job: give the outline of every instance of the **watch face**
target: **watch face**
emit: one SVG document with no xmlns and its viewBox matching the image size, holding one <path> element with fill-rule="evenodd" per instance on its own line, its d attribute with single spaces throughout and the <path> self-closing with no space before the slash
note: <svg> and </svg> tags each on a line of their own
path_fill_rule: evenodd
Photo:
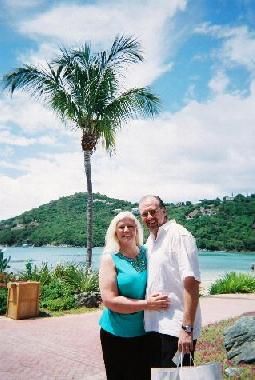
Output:
<svg viewBox="0 0 255 380">
<path fill-rule="evenodd" d="M 192 333 L 193 329 L 193 327 L 189 325 L 185 325 L 183 326 L 182 327 L 182 328 L 185 332 L 190 333 Z"/>
</svg>

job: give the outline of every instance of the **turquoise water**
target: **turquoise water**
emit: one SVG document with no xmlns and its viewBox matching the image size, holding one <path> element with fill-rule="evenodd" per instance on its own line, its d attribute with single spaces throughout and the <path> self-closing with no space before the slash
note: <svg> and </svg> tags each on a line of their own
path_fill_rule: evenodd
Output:
<svg viewBox="0 0 255 380">
<path fill-rule="evenodd" d="M 85 248 L 61 248 L 63 247 L 54 248 L 42 247 L 35 248 L 27 247 L 29 248 L 14 247 L 12 248 L 7 248 L 5 255 L 11 255 L 11 260 L 10 264 L 11 266 L 10 271 L 17 272 L 24 269 L 26 261 L 31 259 L 33 264 L 39 265 L 43 262 L 47 262 L 50 266 L 54 266 L 58 263 L 72 262 L 77 263 L 85 263 L 85 258 L 86 252 Z M 220 277 L 230 271 L 251 273 L 251 265 L 255 263 L 255 253 L 244 253 L 208 252 L 199 252 L 199 258 L 200 268 L 202 281 L 210 282 Z M 102 250 L 101 246 L 93 249 L 93 258 L 92 265 L 94 269 L 98 269 Z"/>
<path fill-rule="evenodd" d="M 217 278 L 222 277 L 225 273 L 232 272 L 252 273 L 251 269 L 251 265 L 255 263 L 255 252 L 251 253 L 251 252 L 214 252 L 199 252 L 199 258 L 200 268 L 202 281 L 206 281 L 210 282 L 215 280 Z"/>
</svg>

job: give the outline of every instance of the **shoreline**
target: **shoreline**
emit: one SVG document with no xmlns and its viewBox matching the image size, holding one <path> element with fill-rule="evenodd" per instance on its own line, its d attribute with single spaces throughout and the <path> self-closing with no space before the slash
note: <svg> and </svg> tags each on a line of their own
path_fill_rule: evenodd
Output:
<svg viewBox="0 0 255 380">
<path fill-rule="evenodd" d="M 73 245 L 65 244 L 65 243 L 57 245 L 49 243 L 41 245 L 36 245 L 32 243 L 23 243 L 19 245 L 13 245 L 1 244 L 0 242 L 0 248 L 2 249 L 15 248 L 78 248 L 87 249 L 87 247 L 86 246 L 78 245 Z M 202 256 L 208 254 L 208 253 L 213 254 L 223 253 L 242 254 L 242 253 L 247 254 L 255 254 L 255 251 L 246 251 L 248 250 L 243 251 L 231 250 L 232 251 L 222 250 L 214 251 L 207 249 L 201 248 L 200 250 L 198 247 L 198 254 Z M 91 249 L 101 248 L 105 247 L 103 246 L 95 246 Z"/>
<path fill-rule="evenodd" d="M 86 249 L 86 246 L 71 245 L 65 244 L 55 245 L 50 243 L 39 246 L 37 246 L 33 244 L 10 245 L 11 246 L 5 245 L 0 243 L 0 248 L 2 249 L 15 248 L 69 248 Z M 211 254 L 225 253 L 228 254 L 255 254 L 255 251 L 246 251 L 248 250 L 243 251 L 231 250 L 232 251 L 224 250 L 215 250 L 213 251 L 205 249 L 199 249 L 198 247 L 198 254 L 202 256 L 204 255 Z M 101 249 L 105 246 L 95 246 L 91 249 L 95 249 L 99 248 Z"/>
</svg>

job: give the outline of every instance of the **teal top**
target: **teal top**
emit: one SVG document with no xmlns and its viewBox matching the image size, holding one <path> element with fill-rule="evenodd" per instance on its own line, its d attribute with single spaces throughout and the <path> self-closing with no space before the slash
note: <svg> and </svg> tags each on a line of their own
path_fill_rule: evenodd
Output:
<svg viewBox="0 0 255 380">
<path fill-rule="evenodd" d="M 116 270 L 117 288 L 118 286 L 119 295 L 134 299 L 145 299 L 145 295 L 147 282 L 147 263 L 146 248 L 141 245 L 138 256 L 134 259 L 127 258 L 119 252 L 111 255 L 115 266 Z M 145 334 L 143 317 L 144 317 L 143 311 L 126 314 L 115 312 L 105 307 L 101 316 L 99 323 L 104 330 L 114 335 L 122 337 L 131 337 L 140 336 Z"/>
</svg>

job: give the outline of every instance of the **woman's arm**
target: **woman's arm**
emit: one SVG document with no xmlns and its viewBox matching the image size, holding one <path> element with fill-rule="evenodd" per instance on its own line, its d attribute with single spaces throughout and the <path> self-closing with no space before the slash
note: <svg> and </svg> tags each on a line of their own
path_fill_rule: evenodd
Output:
<svg viewBox="0 0 255 380">
<path fill-rule="evenodd" d="M 116 282 L 116 273 L 114 264 L 111 255 L 103 255 L 102 258 L 99 273 L 99 285 L 102 299 L 105 306 L 115 312 L 126 314 L 140 311 L 145 310 L 160 310 L 168 308 L 169 304 L 169 300 L 167 296 L 158 294 L 151 295 L 147 300 L 140 300 L 132 299 L 119 295 Z"/>
</svg>

